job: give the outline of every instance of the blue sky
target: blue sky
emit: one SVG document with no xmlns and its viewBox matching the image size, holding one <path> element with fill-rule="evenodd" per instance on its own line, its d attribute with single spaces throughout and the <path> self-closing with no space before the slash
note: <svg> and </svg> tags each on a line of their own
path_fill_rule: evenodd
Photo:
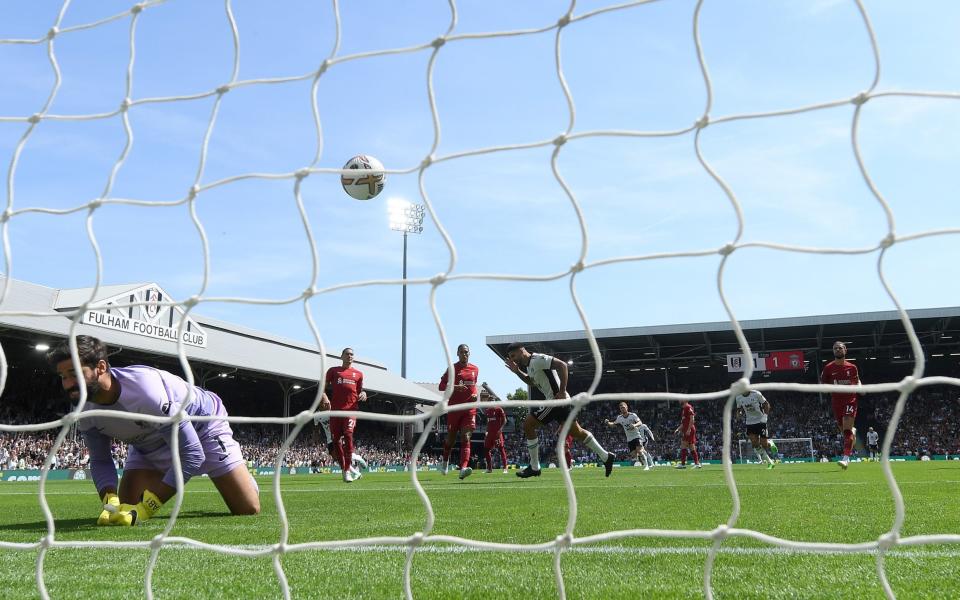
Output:
<svg viewBox="0 0 960 600">
<path fill-rule="evenodd" d="M 859 173 L 850 142 L 853 105 L 794 115 L 714 124 L 701 132 L 702 155 L 735 193 L 745 213 L 742 240 L 839 249 L 873 246 L 888 233 L 886 216 Z M 851 98 L 871 85 L 875 67 L 866 31 L 854 0 L 713 0 L 701 8 L 700 33 L 713 90 L 711 118 L 777 110 Z M 570 141 L 560 151 L 557 166 L 582 210 L 588 231 L 587 263 L 616 257 L 715 249 L 735 239 L 738 220 L 729 200 L 696 159 L 693 134 L 653 138 L 594 136 Z M 561 65 L 576 107 L 574 133 L 602 130 L 665 131 L 685 129 L 702 117 L 707 99 L 692 36 L 695 1 L 663 0 L 574 22 L 562 32 Z M 581 255 L 581 231 L 571 202 L 551 172 L 551 146 L 459 158 L 426 169 L 423 189 L 458 252 L 453 274 L 549 275 L 566 271 Z M 553 139 L 571 120 L 554 65 L 555 31 L 532 35 L 449 41 L 439 52 L 432 74 L 442 132 L 436 155 Z M 898 236 L 960 225 L 957 173 L 960 169 L 960 99 L 883 97 L 865 103 L 859 129 L 860 148 L 870 176 L 894 213 Z M 412 169 L 429 153 L 435 136 L 426 92 L 429 50 L 336 63 L 320 79 L 317 95 L 323 142 L 317 167 L 338 168 L 354 153 L 374 154 L 390 169 Z M 204 296 L 279 299 L 297 297 L 311 282 L 310 252 L 289 180 L 247 179 L 201 193 L 195 208 L 209 238 L 211 275 Z M 832 257 L 745 247 L 730 257 L 722 282 L 736 317 L 746 319 L 893 309 L 877 277 L 877 254 Z M 246 173 L 288 173 L 311 164 L 318 150 L 309 81 L 235 88 L 225 95 L 212 133 L 202 184 Z M 628 262 L 586 270 L 577 277 L 577 292 L 593 328 L 726 320 L 715 282 L 720 255 Z M 231 80 L 233 40 L 222 2 L 171 1 L 146 8 L 138 20 L 132 99 L 198 94 Z M 483 344 L 487 335 L 582 329 L 566 279 L 549 282 L 458 280 L 441 285 L 435 299 L 451 346 L 468 342 L 483 379 L 503 396 L 520 384 Z M 335 174 L 315 174 L 303 181 L 302 197 L 320 253 L 318 287 L 400 276 L 402 238 L 387 227 L 386 199 L 397 196 L 422 203 L 416 173 L 389 176 L 383 195 L 362 203 L 345 196 Z M 42 121 L 30 136 L 3 199 L 11 209 L 78 207 L 101 195 L 126 140 L 120 117 L 89 121 Z M 156 281 L 177 300 L 199 293 L 203 275 L 203 250 L 186 206 L 149 208 L 111 204 L 95 211 L 93 230 L 104 254 L 103 284 Z M 960 91 L 960 5 L 946 0 L 913 3 L 864 1 L 879 42 L 882 71 L 876 91 Z M 135 105 L 129 112 L 135 143 L 117 175 L 111 198 L 178 201 L 193 183 L 214 99 Z M 332 2 L 231 2 L 240 38 L 239 80 L 303 75 L 314 71 L 334 48 Z M 123 99 L 131 19 L 125 18 L 88 30 L 63 33 L 53 44 L 64 79 L 48 113 L 76 115 L 113 111 Z M 82 212 L 63 216 L 17 213 L 8 225 L 12 277 L 59 288 L 92 286 L 97 269 Z M 400 371 L 400 288 L 373 285 L 316 296 L 310 308 L 328 348 L 346 347 Z M 451 19 L 446 0 L 341 2 L 342 38 L 337 56 L 424 44 L 446 32 Z M 960 235 L 900 243 L 888 251 L 883 271 L 906 308 L 953 306 L 960 295 Z M 0 44 L 0 117 L 26 117 L 42 108 L 55 80 L 43 45 Z M 561 1 L 495 2 L 458 2 L 457 34 L 546 27 L 569 7 Z M 444 370 L 444 353 L 429 309 L 430 285 L 408 286 L 408 377 L 435 382 Z M 312 342 L 301 301 L 281 307 L 204 302 L 195 312 L 284 336 Z M 33 0 L 0 4 L 0 39 L 41 39 L 52 26 L 62 3 Z M 408 277 L 425 279 L 447 270 L 451 255 L 434 221 L 428 218 L 423 234 L 409 238 Z M 61 29 L 129 10 L 130 2 L 78 0 L 68 5 Z M 0 151 L 6 171 L 27 123 L 0 118 Z M 575 15 L 610 3 L 578 2 Z"/>
</svg>

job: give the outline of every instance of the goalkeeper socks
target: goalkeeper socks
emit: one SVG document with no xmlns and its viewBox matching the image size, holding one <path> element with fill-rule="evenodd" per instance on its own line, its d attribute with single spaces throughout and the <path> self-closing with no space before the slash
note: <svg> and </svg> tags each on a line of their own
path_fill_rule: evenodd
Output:
<svg viewBox="0 0 960 600">
<path fill-rule="evenodd" d="M 595 453 L 599 457 L 601 461 L 605 462 L 608 457 L 608 453 L 595 439 L 591 432 L 587 432 L 587 434 L 583 441 L 583 443 Z"/>
<path fill-rule="evenodd" d="M 541 470 L 541 467 L 539 459 L 539 438 L 527 440 L 527 445 L 530 461 L 530 468 L 535 471 Z"/>
</svg>

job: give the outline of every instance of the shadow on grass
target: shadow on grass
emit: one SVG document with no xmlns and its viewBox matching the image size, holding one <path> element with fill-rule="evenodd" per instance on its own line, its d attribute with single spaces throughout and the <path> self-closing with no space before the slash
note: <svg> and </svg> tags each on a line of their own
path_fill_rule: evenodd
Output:
<svg viewBox="0 0 960 600">
<path fill-rule="evenodd" d="M 112 526 L 100 526 L 96 524 L 96 518 L 85 517 L 80 519 L 71 519 L 55 518 L 54 521 L 56 533 L 80 532 L 110 529 Z M 26 523 L 3 524 L 2 529 L 6 531 L 36 532 L 40 536 L 47 534 L 47 524 L 45 520 Z M 176 520 L 216 517 L 231 517 L 230 513 L 226 511 L 221 512 L 181 511 Z M 151 522 L 160 522 L 165 523 L 167 516 L 153 518 Z"/>
</svg>

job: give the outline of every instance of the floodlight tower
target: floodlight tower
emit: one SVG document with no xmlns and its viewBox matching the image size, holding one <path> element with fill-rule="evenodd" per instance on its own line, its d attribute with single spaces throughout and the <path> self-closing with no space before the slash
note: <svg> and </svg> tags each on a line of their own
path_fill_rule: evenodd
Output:
<svg viewBox="0 0 960 600">
<path fill-rule="evenodd" d="M 403 232 L 403 267 L 402 273 L 404 282 L 402 286 L 402 320 L 401 343 L 401 377 L 406 378 L 406 314 L 407 294 L 406 290 L 407 268 L 407 238 L 410 233 L 418 234 L 423 232 L 424 206 L 420 204 L 415 204 L 401 198 L 390 198 L 387 203 L 391 230 Z"/>
</svg>

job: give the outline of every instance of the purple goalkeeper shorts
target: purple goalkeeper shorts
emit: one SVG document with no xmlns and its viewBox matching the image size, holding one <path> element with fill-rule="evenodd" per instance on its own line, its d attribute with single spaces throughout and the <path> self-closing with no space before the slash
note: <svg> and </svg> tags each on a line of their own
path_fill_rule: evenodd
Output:
<svg viewBox="0 0 960 600">
<path fill-rule="evenodd" d="M 245 465 L 239 443 L 235 441 L 229 421 L 210 421 L 206 429 L 199 438 L 206 457 L 198 473 L 214 478 L 225 474 L 237 467 Z M 124 465 L 124 470 L 142 469 L 157 470 L 165 473 L 172 465 L 172 452 L 169 445 L 165 445 L 158 449 L 148 453 L 142 453 L 133 446 L 127 445 L 127 459 Z M 226 416 L 226 410 L 220 405 L 217 412 Z"/>
</svg>

